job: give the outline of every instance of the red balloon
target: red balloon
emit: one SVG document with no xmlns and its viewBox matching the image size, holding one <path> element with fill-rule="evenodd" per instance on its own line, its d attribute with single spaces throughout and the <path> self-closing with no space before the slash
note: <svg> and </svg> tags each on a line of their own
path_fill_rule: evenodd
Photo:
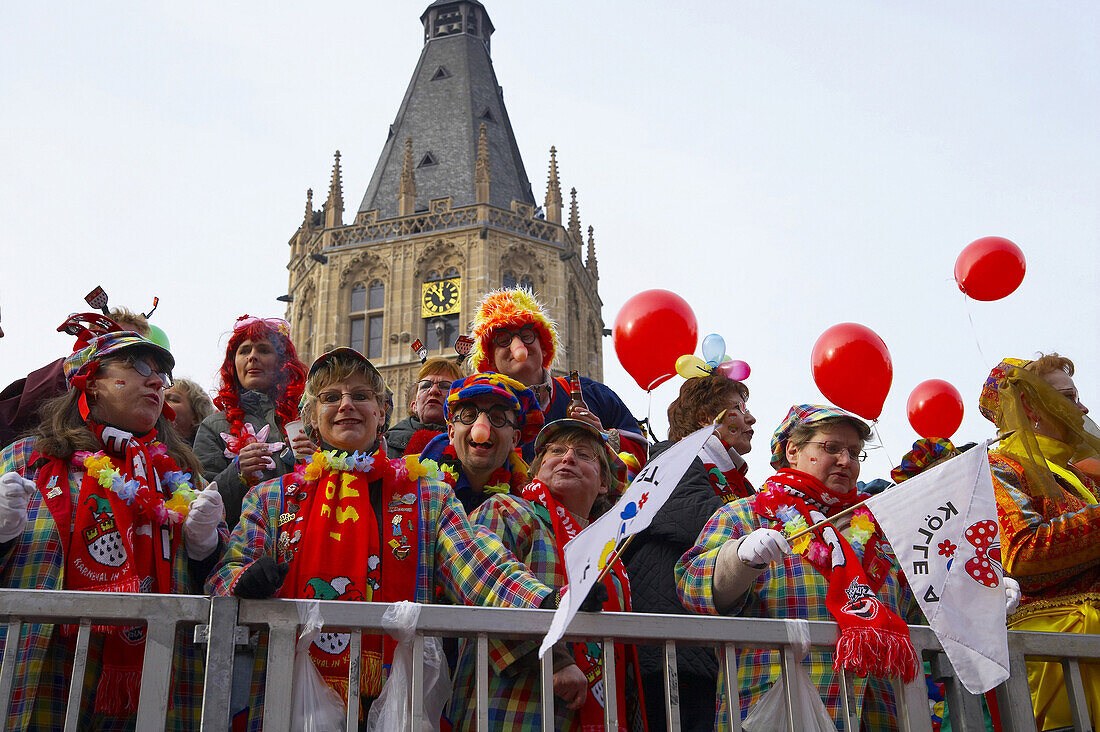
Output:
<svg viewBox="0 0 1100 732">
<path fill-rule="evenodd" d="M 949 382 L 938 379 L 931 379 L 922 382 L 916 386 L 909 396 L 907 404 L 907 413 L 910 424 L 920 436 L 928 439 L 939 438 L 950 438 L 957 430 L 961 424 L 964 412 L 964 405 L 960 392 Z"/>
<path fill-rule="evenodd" d="M 813 378 L 823 395 L 835 405 L 867 419 L 873 420 L 878 418 L 892 382 L 892 361 L 886 345 L 874 331 L 862 325 L 854 323 L 842 323 L 828 328 L 818 339 L 813 347 L 811 359 Z"/>
<path fill-rule="evenodd" d="M 960 290 L 973 299 L 981 301 L 991 301 L 1003 298 L 1015 291 L 1021 283 L 1025 273 L 1026 263 L 1022 250 L 1014 243 L 1001 237 L 991 236 L 979 239 L 966 246 L 959 255 L 954 265 L 954 276 Z"/>
<path fill-rule="evenodd" d="M 695 315 L 686 301 L 675 293 L 665 290 L 655 289 L 641 292 L 626 301 L 616 317 L 613 329 L 613 340 L 616 353 L 621 364 L 643 390 L 649 391 L 675 375 L 675 364 L 678 357 L 686 353 L 694 353 L 697 343 L 698 333 Z"/>
</svg>

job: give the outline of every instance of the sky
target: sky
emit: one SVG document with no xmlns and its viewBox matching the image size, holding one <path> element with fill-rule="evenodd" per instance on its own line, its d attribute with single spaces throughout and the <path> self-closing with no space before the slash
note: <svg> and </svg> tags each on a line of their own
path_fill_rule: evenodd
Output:
<svg viewBox="0 0 1100 732">
<path fill-rule="evenodd" d="M 1100 405 L 1100 184 L 1099 5 L 1087 2 L 710 2 L 680 3 L 484 0 L 493 23 L 492 58 L 536 200 L 544 197 L 549 148 L 556 145 L 563 188 L 577 187 L 582 226 L 594 225 L 605 323 L 610 329 L 623 302 L 644 289 L 669 289 L 687 299 L 697 319 L 699 336 L 720 333 L 731 356 L 751 364 L 749 407 L 758 420 L 748 476 L 757 484 L 767 477 L 768 440 L 791 404 L 824 400 L 811 375 L 810 353 L 817 336 L 837 322 L 861 322 L 883 338 L 891 354 L 894 379 L 878 425 L 883 445 L 872 451 L 860 479 L 884 476 L 917 437 L 905 418 L 908 394 L 924 379 L 945 378 L 963 394 L 966 412 L 956 443 L 988 438 L 993 427 L 976 412 L 977 397 L 988 370 L 1002 357 L 1057 351 L 1074 359 L 1082 401 Z M 429 2 L 415 3 L 212 3 L 24 3 L 7 8 L 0 34 L 0 214 L 4 223 L 0 285 L 0 385 L 69 351 L 73 339 L 54 330 L 98 283 L 116 303 L 146 310 L 160 296 L 153 322 L 169 333 L 178 374 L 213 388 L 230 326 L 239 314 L 282 315 L 289 241 L 301 220 L 307 187 L 323 202 L 335 150 L 341 150 L 347 224 L 362 197 L 423 45 L 419 16 Z M 967 301 L 952 279 L 954 261 L 965 244 L 989 234 L 1014 240 L 1027 257 L 1027 273 L 1018 291 L 997 302 Z M 604 342 L 604 377 L 639 417 L 649 414 L 661 437 L 681 380 L 676 377 L 647 395 L 619 365 L 609 337 Z"/>
</svg>

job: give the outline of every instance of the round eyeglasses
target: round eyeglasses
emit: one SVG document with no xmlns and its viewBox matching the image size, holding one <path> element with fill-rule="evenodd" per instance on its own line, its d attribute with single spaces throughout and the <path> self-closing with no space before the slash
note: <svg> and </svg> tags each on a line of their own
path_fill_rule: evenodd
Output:
<svg viewBox="0 0 1100 732">
<path fill-rule="evenodd" d="M 537 334 L 531 325 L 526 325 L 521 327 L 518 331 L 513 331 L 503 328 L 494 331 L 492 338 L 494 345 L 503 348 L 507 348 L 515 337 L 519 337 L 521 341 L 524 345 L 531 345 L 537 338 Z"/>
<path fill-rule="evenodd" d="M 499 428 L 509 425 L 514 427 L 516 423 L 509 418 L 510 410 L 500 405 L 496 405 L 483 409 L 472 404 L 464 404 L 457 407 L 453 413 L 453 419 L 466 425 L 473 425 L 481 414 L 486 414 L 491 426 Z"/>
</svg>

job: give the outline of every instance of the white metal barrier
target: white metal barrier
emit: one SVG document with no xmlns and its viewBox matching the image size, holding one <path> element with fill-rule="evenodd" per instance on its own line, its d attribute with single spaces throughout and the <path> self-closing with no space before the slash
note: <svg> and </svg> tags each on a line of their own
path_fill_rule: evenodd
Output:
<svg viewBox="0 0 1100 732">
<path fill-rule="evenodd" d="M 228 728 L 230 683 L 235 644 L 247 641 L 246 629 L 266 628 L 269 632 L 264 728 L 266 732 L 289 731 L 294 650 L 302 601 L 274 600 L 254 601 L 220 597 L 13 590 L 0 590 L 0 624 L 6 625 L 6 638 L 18 638 L 23 623 L 78 623 L 76 660 L 70 690 L 82 689 L 91 625 L 148 625 L 137 725 L 138 730 L 163 730 L 168 702 L 175 627 L 195 627 L 195 640 L 206 644 L 201 730 L 222 732 Z M 740 730 L 736 665 L 738 648 L 759 647 L 782 649 L 781 665 L 796 663 L 784 621 L 755 619 L 615 613 L 582 613 L 571 624 L 567 639 L 599 639 L 607 661 L 613 661 L 614 642 L 664 645 L 666 665 L 666 719 L 670 730 L 679 730 L 675 645 L 679 644 L 716 646 L 726 670 L 730 729 Z M 1013 676 L 996 691 L 1004 732 L 1031 732 L 1035 730 L 1024 664 L 1025 659 L 1062 662 L 1076 730 L 1091 730 L 1079 663 L 1080 659 L 1100 659 L 1100 636 L 1012 631 L 1008 634 Z M 487 730 L 488 638 L 541 639 L 550 625 L 551 611 L 435 606 L 423 606 L 419 617 L 413 659 L 422 658 L 424 636 L 475 638 L 478 655 L 475 690 L 479 730 Z M 955 679 L 933 633 L 928 627 L 910 626 L 914 646 L 946 684 L 951 728 L 965 732 L 985 729 L 979 698 L 967 693 Z M 379 633 L 387 604 L 322 601 L 326 629 L 352 633 L 351 658 L 358 659 L 362 632 Z M 927 693 L 922 675 L 908 685 L 895 682 L 900 728 L 906 732 L 925 732 L 931 729 Z M 17 645 L 5 641 L 0 676 L 0 726 L 6 727 L 13 688 Z M 411 694 L 413 729 L 420 729 L 424 671 L 420 663 L 414 664 Z M 349 677 L 348 729 L 356 729 L 360 665 L 351 663 Z M 837 626 L 829 622 L 810 622 L 810 640 L 813 645 L 833 646 Z M 844 729 L 859 732 L 850 678 L 844 687 Z M 553 703 L 551 657 L 542 660 L 541 701 L 545 710 Z M 69 694 L 65 729 L 76 729 L 79 695 Z M 607 704 L 607 729 L 617 729 L 616 704 Z M 553 729 L 553 713 L 543 715 L 543 729 Z M 798 710 L 792 708 L 791 731 L 799 729 Z M 614 690 L 614 679 L 606 679 L 606 688 Z"/>
</svg>

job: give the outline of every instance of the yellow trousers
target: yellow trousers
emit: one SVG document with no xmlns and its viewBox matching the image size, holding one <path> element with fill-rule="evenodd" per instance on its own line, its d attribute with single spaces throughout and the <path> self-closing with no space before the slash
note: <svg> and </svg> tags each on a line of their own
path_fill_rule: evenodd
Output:
<svg viewBox="0 0 1100 732">
<path fill-rule="evenodd" d="M 1040 731 L 1073 725 L 1068 696 L 1065 687 L 1062 667 L 1060 663 L 1027 662 L 1027 671 L 1037 726 Z M 1100 611 L 1091 601 L 1077 605 L 1054 607 L 1032 613 L 1018 621 L 1009 624 L 1011 630 L 1096 634 L 1100 633 Z M 1100 723 L 1100 663 L 1082 663 L 1080 667 L 1084 690 L 1090 717 L 1095 730 Z"/>
</svg>

